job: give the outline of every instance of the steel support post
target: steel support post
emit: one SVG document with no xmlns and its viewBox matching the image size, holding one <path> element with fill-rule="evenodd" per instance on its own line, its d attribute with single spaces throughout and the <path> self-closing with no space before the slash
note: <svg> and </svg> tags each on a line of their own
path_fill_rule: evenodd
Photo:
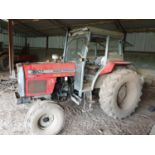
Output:
<svg viewBox="0 0 155 155">
<path fill-rule="evenodd" d="M 9 48 L 8 46 L 9 52 L 9 68 L 10 76 L 12 77 L 16 76 L 13 74 L 15 74 L 14 69 L 14 58 L 13 43 L 13 20 L 9 19 L 8 22 L 8 42 Z"/>
<path fill-rule="evenodd" d="M 48 50 L 49 46 L 49 37 L 47 35 L 46 40 L 46 50 Z"/>
</svg>

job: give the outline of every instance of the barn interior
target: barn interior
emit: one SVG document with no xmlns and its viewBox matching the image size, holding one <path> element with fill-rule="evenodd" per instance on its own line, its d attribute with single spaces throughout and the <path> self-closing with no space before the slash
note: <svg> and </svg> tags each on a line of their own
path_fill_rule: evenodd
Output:
<svg viewBox="0 0 155 155">
<path fill-rule="evenodd" d="M 122 120 L 116 120 L 105 115 L 96 104 L 93 111 L 91 112 L 82 113 L 81 108 L 69 101 L 62 104 L 65 109 L 66 115 L 66 123 L 65 127 L 60 134 L 113 134 L 149 134 L 155 122 L 155 96 L 154 94 L 155 88 L 155 20 L 153 19 L 7 19 L 1 19 L 0 22 L 0 100 L 1 98 L 0 105 L 1 110 L 0 119 L 1 124 L 0 130 L 0 134 L 27 134 L 24 130 L 23 121 L 29 106 L 25 105 L 17 105 L 13 98 L 15 92 L 17 88 L 16 73 L 16 63 L 23 62 L 44 62 L 49 61 L 54 53 L 62 57 L 65 44 L 66 32 L 72 29 L 90 26 L 103 29 L 112 30 L 123 33 L 124 37 L 123 39 L 124 43 L 123 52 L 124 56 L 124 60 L 133 62 L 139 74 L 144 78 L 143 93 L 140 104 L 136 111 L 132 116 Z"/>
</svg>

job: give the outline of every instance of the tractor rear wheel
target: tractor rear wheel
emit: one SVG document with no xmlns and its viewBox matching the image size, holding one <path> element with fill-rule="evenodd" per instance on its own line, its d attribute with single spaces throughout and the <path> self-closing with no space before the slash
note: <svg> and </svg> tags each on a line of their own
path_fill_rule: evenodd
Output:
<svg viewBox="0 0 155 155">
<path fill-rule="evenodd" d="M 118 69 L 113 72 L 110 74 L 104 79 L 100 89 L 99 95 L 100 99 L 99 98 L 100 105 L 103 111 L 108 115 L 116 119 L 121 119 L 126 117 L 132 114 L 135 110 L 138 105 L 140 98 L 142 94 L 142 82 L 140 76 L 134 71 L 129 69 L 123 68 L 122 69 Z"/>
<path fill-rule="evenodd" d="M 53 135 L 57 134 L 62 130 L 64 123 L 64 112 L 62 108 L 58 105 L 52 102 L 48 101 L 38 101 L 34 103 L 28 112 L 25 121 L 25 127 L 26 131 L 28 134 L 43 135 Z"/>
</svg>

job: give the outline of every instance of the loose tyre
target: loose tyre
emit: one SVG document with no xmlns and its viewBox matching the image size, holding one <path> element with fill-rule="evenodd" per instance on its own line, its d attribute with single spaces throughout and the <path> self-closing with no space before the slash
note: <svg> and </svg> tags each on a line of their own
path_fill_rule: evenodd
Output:
<svg viewBox="0 0 155 155">
<path fill-rule="evenodd" d="M 44 101 L 38 101 L 36 102 L 35 102 L 28 112 L 25 121 L 25 128 L 27 133 L 30 134 L 34 134 L 39 135 L 37 134 L 46 135 L 53 135 L 57 134 L 62 130 L 64 123 L 64 110 L 58 105 L 52 102 Z"/>
<path fill-rule="evenodd" d="M 6 54 L 4 54 L 0 56 L 0 69 L 4 71 L 7 71 L 9 68 L 9 64 L 8 55 Z"/>
<path fill-rule="evenodd" d="M 99 98 L 100 105 L 103 111 L 108 115 L 116 119 L 121 119 L 126 117 L 132 114 L 135 110 L 140 100 L 142 89 L 142 82 L 140 77 L 135 71 L 128 69 L 119 69 L 117 70 L 116 70 L 107 76 L 103 81 L 102 85 L 101 85 L 99 94 L 100 100 Z"/>
</svg>

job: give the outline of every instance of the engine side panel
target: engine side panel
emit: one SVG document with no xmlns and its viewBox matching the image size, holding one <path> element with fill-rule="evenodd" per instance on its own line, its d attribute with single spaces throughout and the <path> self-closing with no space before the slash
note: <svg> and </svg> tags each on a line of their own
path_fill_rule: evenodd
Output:
<svg viewBox="0 0 155 155">
<path fill-rule="evenodd" d="M 53 92 L 57 78 L 58 77 L 64 77 L 75 76 L 75 64 L 73 63 L 34 63 L 30 64 L 23 64 L 23 67 L 25 79 L 25 95 L 26 97 L 35 96 L 39 96 L 51 94 Z"/>
</svg>

